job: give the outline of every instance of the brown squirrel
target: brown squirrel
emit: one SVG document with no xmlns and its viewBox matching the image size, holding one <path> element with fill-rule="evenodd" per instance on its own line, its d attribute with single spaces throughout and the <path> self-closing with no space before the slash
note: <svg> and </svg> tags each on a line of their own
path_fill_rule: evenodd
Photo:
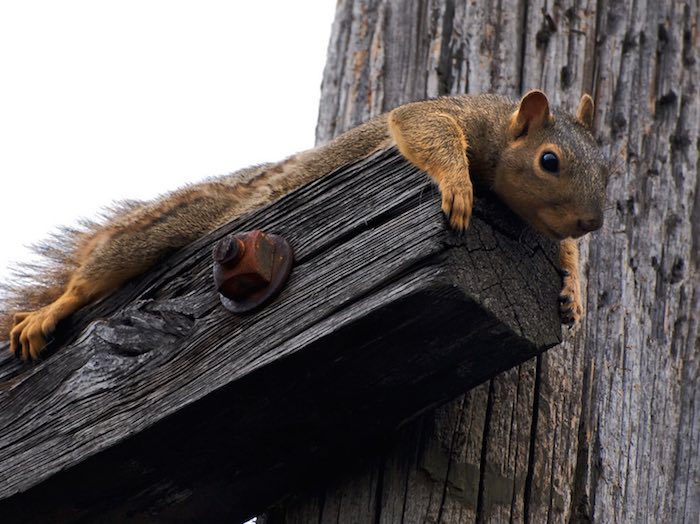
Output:
<svg viewBox="0 0 700 524">
<path fill-rule="evenodd" d="M 490 187 L 503 202 L 541 233 L 560 242 L 560 260 L 564 278 L 560 297 L 562 321 L 569 324 L 579 321 L 582 311 L 576 238 L 602 226 L 607 168 L 590 130 L 593 119 L 593 102 L 590 96 L 582 95 L 575 116 L 551 112 L 546 94 L 536 90 L 528 92 L 518 103 L 496 95 L 460 95 L 406 104 L 346 132 L 329 143 L 292 156 L 276 164 L 258 166 L 182 188 L 149 203 L 127 203 L 114 210 L 104 224 L 92 224 L 80 231 L 67 230 L 63 249 L 44 249 L 44 254 L 53 259 L 52 269 L 31 285 L 5 285 L 5 305 L 0 324 L 3 334 L 9 332 L 10 350 L 21 359 L 38 359 L 57 323 L 84 306 L 110 293 L 168 254 L 238 216 L 270 202 L 304 184 L 381 149 L 396 145 L 403 156 L 432 177 L 441 192 L 442 208 L 452 227 L 460 231 L 468 227 L 472 209 L 472 178 Z"/>
</svg>

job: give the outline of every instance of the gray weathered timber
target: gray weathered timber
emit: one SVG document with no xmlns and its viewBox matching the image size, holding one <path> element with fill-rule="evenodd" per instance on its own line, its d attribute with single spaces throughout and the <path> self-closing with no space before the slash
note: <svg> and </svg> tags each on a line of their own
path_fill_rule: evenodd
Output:
<svg viewBox="0 0 700 524">
<path fill-rule="evenodd" d="M 441 213 L 437 191 L 424 174 L 409 166 L 395 151 L 387 151 L 321 179 L 203 238 L 101 303 L 76 315 L 60 330 L 56 344 L 66 346 L 37 365 L 20 364 L 3 348 L 0 358 L 0 509 L 3 522 L 72 521 L 234 521 L 252 516 L 287 493 L 367 446 L 376 448 L 416 414 L 445 401 L 560 342 L 557 303 L 559 280 L 555 245 L 531 231 L 495 201 L 478 199 L 471 229 L 464 236 L 450 231 Z M 236 318 L 221 307 L 211 284 L 211 245 L 228 232 L 255 228 L 285 236 L 296 251 L 296 263 L 289 283 L 278 299 L 257 314 Z"/>
<path fill-rule="evenodd" d="M 500 376 L 407 426 L 393 445 L 361 471 L 318 480 L 320 488 L 277 509 L 273 516 L 293 522 L 355 522 L 354 511 L 371 493 L 367 521 L 387 523 L 404 522 L 679 522 L 697 523 L 700 519 L 700 252 L 700 183 L 699 178 L 700 98 L 700 1 L 657 2 L 476 0 L 340 0 L 331 36 L 316 138 L 322 143 L 362 120 L 412 99 L 469 92 L 496 92 L 514 97 L 531 88 L 544 88 L 554 104 L 572 109 L 583 91 L 595 98 L 597 134 L 613 165 L 605 227 L 581 243 L 588 313 L 581 331 L 568 334 L 563 345 Z"/>
</svg>

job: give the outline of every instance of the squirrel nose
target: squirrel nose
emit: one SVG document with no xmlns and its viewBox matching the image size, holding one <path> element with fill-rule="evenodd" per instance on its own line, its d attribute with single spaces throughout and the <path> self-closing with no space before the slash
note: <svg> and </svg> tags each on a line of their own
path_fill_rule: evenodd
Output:
<svg viewBox="0 0 700 524">
<path fill-rule="evenodd" d="M 603 223 L 602 217 L 592 217 L 594 218 L 583 219 L 579 219 L 577 223 L 579 229 L 585 232 L 591 232 L 601 228 Z"/>
</svg>

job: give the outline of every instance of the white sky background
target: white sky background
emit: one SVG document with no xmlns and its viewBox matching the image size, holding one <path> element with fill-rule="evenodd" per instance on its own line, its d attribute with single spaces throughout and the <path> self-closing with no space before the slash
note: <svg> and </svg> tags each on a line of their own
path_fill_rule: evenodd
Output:
<svg viewBox="0 0 700 524">
<path fill-rule="evenodd" d="M 114 200 L 129 198 L 145 199 L 208 176 L 230 172 L 254 163 L 279 160 L 292 153 L 313 146 L 321 79 L 335 6 L 334 0 L 199 1 L 157 0 L 0 0 L 0 279 L 7 279 L 9 262 L 31 258 L 25 246 L 43 239 L 60 224 L 74 225 L 79 217 L 94 217 L 100 208 Z"/>
</svg>

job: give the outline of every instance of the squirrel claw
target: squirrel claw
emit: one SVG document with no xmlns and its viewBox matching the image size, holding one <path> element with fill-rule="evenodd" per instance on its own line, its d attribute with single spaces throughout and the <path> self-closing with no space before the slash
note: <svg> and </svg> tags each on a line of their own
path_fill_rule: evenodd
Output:
<svg viewBox="0 0 700 524">
<path fill-rule="evenodd" d="M 41 352 L 47 344 L 46 336 L 48 332 L 52 331 L 54 323 L 51 320 L 51 316 L 45 311 L 41 310 L 29 313 L 19 313 L 14 316 L 14 326 L 10 333 L 10 351 L 18 358 L 24 361 L 29 360 L 39 360 Z"/>
<path fill-rule="evenodd" d="M 562 311 L 561 314 L 561 320 L 562 324 L 569 326 L 567 327 L 572 327 L 575 323 L 575 318 L 574 320 L 573 312 L 569 309 L 570 310 Z"/>
<path fill-rule="evenodd" d="M 572 327 L 579 323 L 583 315 L 583 309 L 579 283 L 578 278 L 569 274 L 563 278 L 563 288 L 558 298 L 559 304 L 561 323 Z"/>
<path fill-rule="evenodd" d="M 558 298 L 559 303 L 562 304 L 568 304 L 572 302 L 574 298 L 570 295 L 569 295 L 560 294 Z"/>
<path fill-rule="evenodd" d="M 452 228 L 458 231 L 463 231 L 468 228 L 472 211 L 473 196 L 471 184 L 465 188 L 456 189 L 453 185 L 442 184 L 440 188 L 442 199 L 442 209 L 449 221 Z"/>
</svg>

